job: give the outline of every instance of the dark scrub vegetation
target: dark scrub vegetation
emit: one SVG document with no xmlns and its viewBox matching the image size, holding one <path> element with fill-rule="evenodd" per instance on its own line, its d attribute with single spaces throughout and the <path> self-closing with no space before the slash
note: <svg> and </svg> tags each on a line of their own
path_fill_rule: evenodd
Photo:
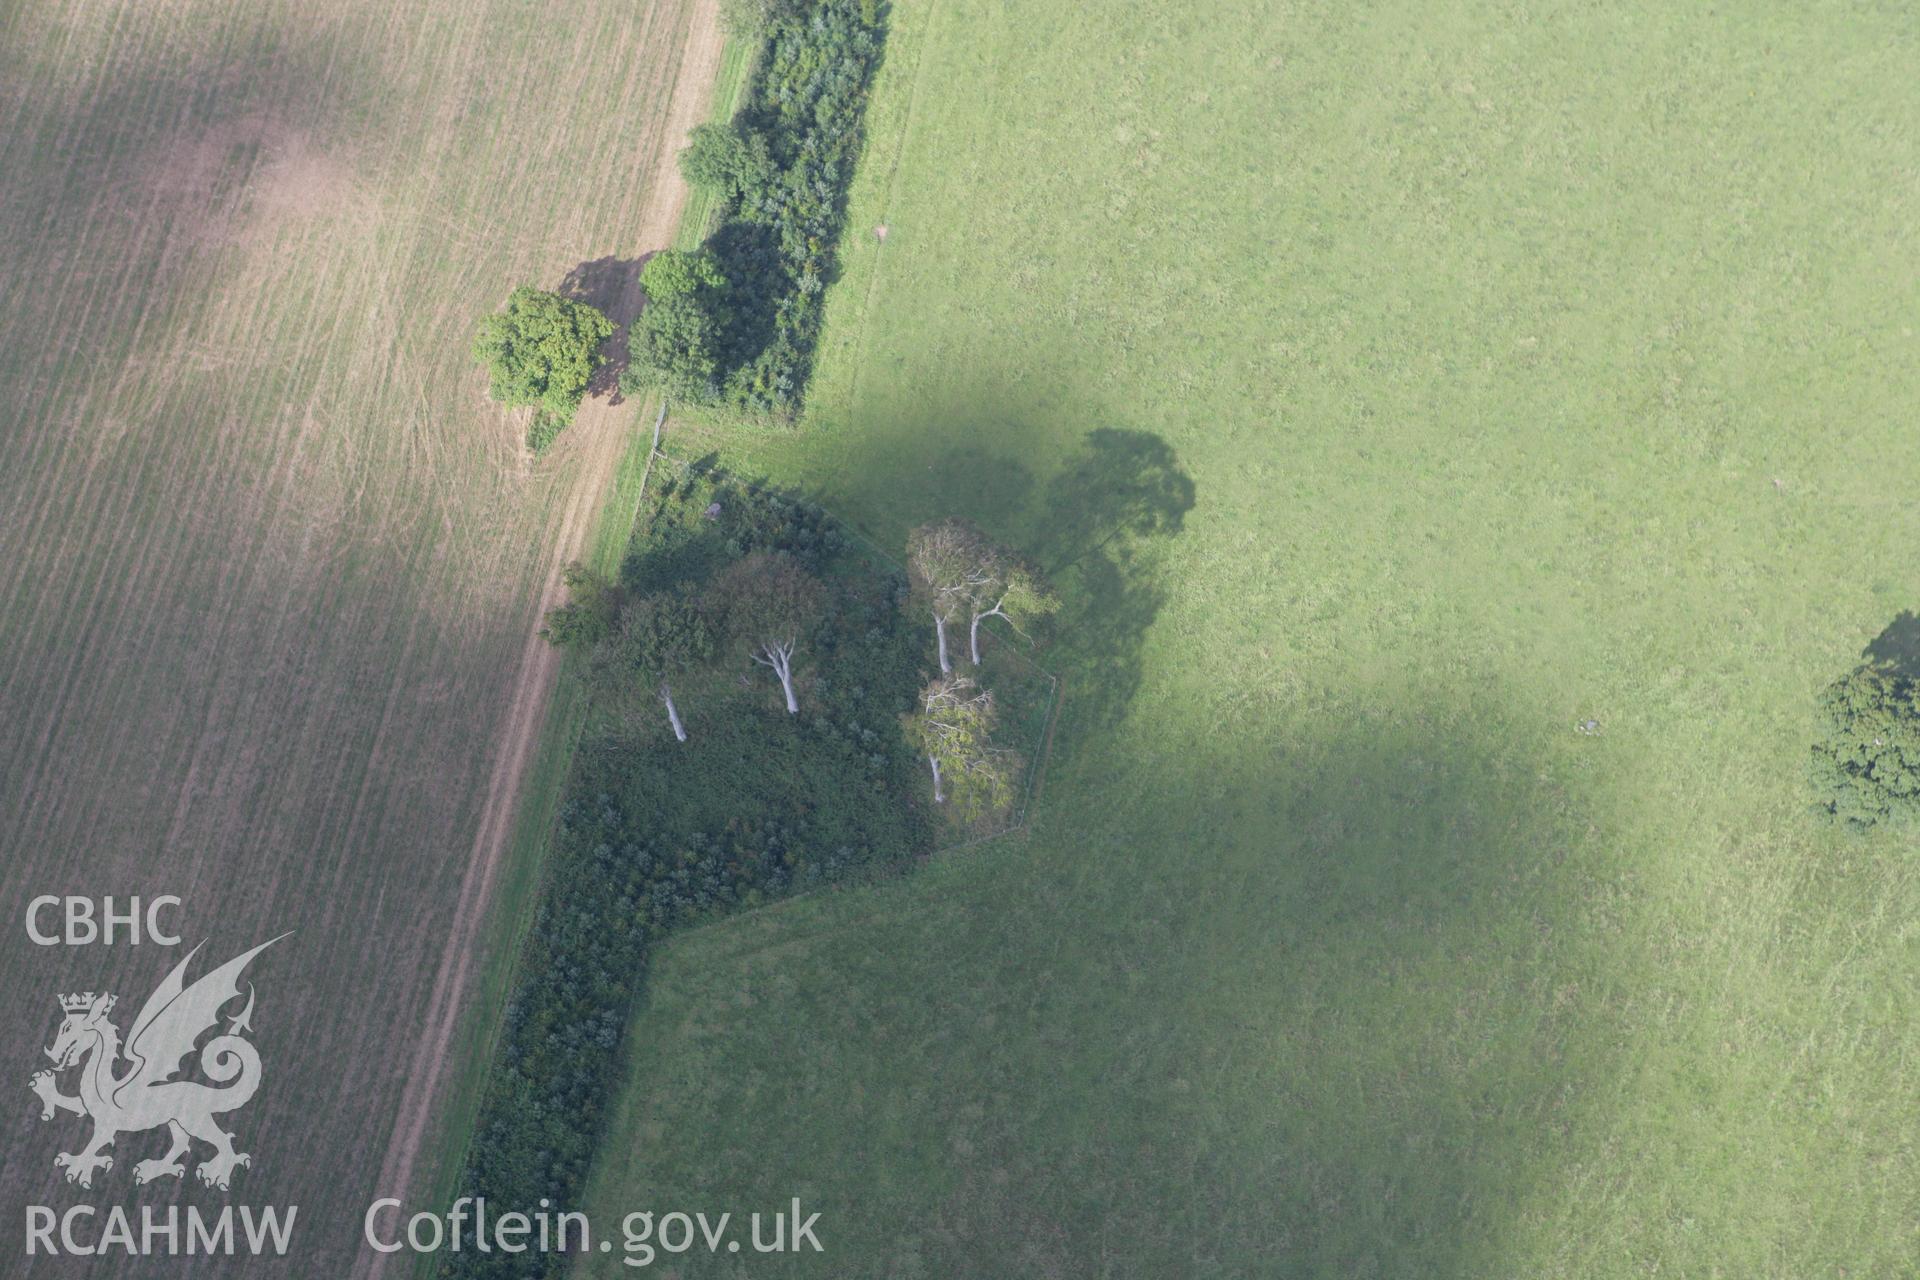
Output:
<svg viewBox="0 0 1920 1280">
<path fill-rule="evenodd" d="M 674 929 L 928 850 L 938 828 L 926 801 L 923 763 L 901 730 L 924 680 L 929 636 L 901 607 L 909 589 L 902 573 L 869 557 L 817 507 L 778 491 L 695 470 L 664 481 L 615 583 L 573 577 L 575 600 L 550 618 L 549 637 L 589 652 L 594 711 L 574 764 L 541 902 L 531 931 L 460 1190 L 504 1211 L 550 1202 L 556 1211 L 577 1207 L 619 1070 L 621 1041 L 653 942 Z M 792 675 L 801 710 L 788 713 L 781 686 L 686 618 L 745 566 L 770 560 L 810 582 L 821 606 L 796 633 Z M 465 1250 L 443 1253 L 442 1275 L 453 1277 L 525 1276 L 540 1255 Z M 672 649 L 677 712 L 671 721 L 659 706 L 663 647 Z M 636 642 L 670 632 L 672 646 Z"/>
<path fill-rule="evenodd" d="M 714 192 L 729 212 L 698 254 L 676 255 L 699 262 L 694 270 L 676 268 L 664 296 L 656 296 L 649 271 L 649 305 L 635 324 L 632 360 L 622 380 L 629 392 L 653 388 L 695 402 L 723 402 L 754 415 L 792 416 L 799 408 L 819 334 L 824 287 L 836 273 L 836 245 L 845 220 L 845 194 L 856 164 L 869 85 L 885 39 L 880 10 L 871 0 L 811 0 L 767 7 L 763 25 L 765 43 L 746 106 L 732 124 L 702 126 L 682 161 L 689 180 Z"/>
</svg>

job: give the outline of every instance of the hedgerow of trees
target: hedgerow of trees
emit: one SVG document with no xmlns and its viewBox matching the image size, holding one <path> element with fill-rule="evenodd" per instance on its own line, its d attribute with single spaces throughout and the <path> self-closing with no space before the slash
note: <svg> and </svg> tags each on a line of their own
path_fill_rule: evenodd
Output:
<svg viewBox="0 0 1920 1280">
<path fill-rule="evenodd" d="M 1812 768 L 1820 809 L 1832 818 L 1862 828 L 1920 812 L 1920 684 L 1891 664 L 1870 661 L 1827 688 L 1820 706 L 1821 733 L 1814 746 Z"/>
<path fill-rule="evenodd" d="M 763 34 L 764 46 L 746 102 L 736 121 L 697 129 L 681 162 L 689 181 L 714 193 L 727 215 L 702 250 L 713 270 L 655 319 L 643 312 L 623 386 L 636 390 L 662 386 L 669 394 L 700 402 L 724 402 L 751 413 L 789 415 L 797 411 L 817 343 L 824 286 L 834 274 L 846 192 L 857 156 L 869 84 L 882 50 L 884 27 L 876 0 L 728 0 L 731 25 Z M 661 302 L 649 284 L 649 312 Z"/>
<path fill-rule="evenodd" d="M 528 286 L 520 286 L 512 292 L 503 311 L 483 318 L 472 347 L 473 355 L 488 371 L 492 398 L 510 408 L 533 407 L 536 411 L 528 433 L 528 443 L 537 453 L 571 422 L 595 372 L 606 361 L 600 350 L 615 328 L 605 315 L 590 305 Z"/>
<path fill-rule="evenodd" d="M 952 617 L 973 627 L 993 616 L 1022 627 L 1046 612 L 1053 594 L 1026 563 L 972 526 L 956 521 L 916 532 L 913 580 L 859 550 L 820 508 L 789 495 L 699 470 L 663 477 L 617 578 L 570 566 L 568 601 L 548 614 L 545 635 L 584 657 L 589 680 L 588 726 L 575 754 L 541 894 L 457 1193 L 504 1205 L 577 1209 L 619 1073 L 619 1049 L 653 943 L 676 928 L 928 850 L 941 814 L 972 828 L 1011 807 L 1025 760 L 1002 742 L 1003 701 L 984 681 L 1009 678 L 970 645 L 975 674 L 928 677 L 926 602 L 935 578 L 958 581 Z M 440 1275 L 461 1280 L 558 1275 L 569 1261 L 553 1255 L 484 1253 L 468 1244 L 440 1253 Z M 764 680 L 742 679 L 757 668 L 772 670 L 781 687 L 777 703 Z M 937 545 L 953 562 L 942 570 L 923 553 Z"/>
</svg>

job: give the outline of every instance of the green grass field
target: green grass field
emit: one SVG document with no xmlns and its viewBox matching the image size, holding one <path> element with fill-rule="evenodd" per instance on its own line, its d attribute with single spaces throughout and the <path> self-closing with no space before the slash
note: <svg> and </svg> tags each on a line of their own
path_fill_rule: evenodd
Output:
<svg viewBox="0 0 1920 1280">
<path fill-rule="evenodd" d="M 1910 837 L 1849 838 L 1812 823 L 1803 778 L 1815 694 L 1920 593 L 1917 404 L 1920 400 L 1920 22 L 1891 6 L 1291 6 L 898 0 L 808 422 L 791 436 L 712 431 L 680 443 L 809 487 L 888 543 L 933 515 L 970 514 L 1055 567 L 1070 607 L 1046 663 L 1066 676 L 1064 709 L 1031 836 L 973 849 L 881 886 L 814 897 L 678 937 L 663 951 L 631 1034 L 631 1086 L 598 1168 L 597 1211 L 818 1209 L 826 1255 L 750 1273 L 850 1276 L 1904 1277 L 1920 1271 L 1915 861 Z M 686 1255 L 681 1274 L 748 1274 L 748 1261 Z"/>
</svg>

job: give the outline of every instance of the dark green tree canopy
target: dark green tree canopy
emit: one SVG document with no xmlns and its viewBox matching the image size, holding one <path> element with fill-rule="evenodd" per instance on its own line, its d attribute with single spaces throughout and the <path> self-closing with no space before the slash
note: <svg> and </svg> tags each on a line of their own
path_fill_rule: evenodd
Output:
<svg viewBox="0 0 1920 1280">
<path fill-rule="evenodd" d="M 728 640 L 753 662 L 770 668 L 780 680 L 789 714 L 799 711 L 792 678 L 794 657 L 820 622 L 827 598 L 823 585 L 788 553 L 760 551 L 749 554 L 729 567 L 715 585 L 714 602 L 724 619 Z"/>
<path fill-rule="evenodd" d="M 630 362 L 621 379 L 622 391 L 631 395 L 655 387 L 671 397 L 707 403 L 718 395 L 721 338 L 727 319 L 724 303 L 726 283 L 711 252 L 704 250 L 692 251 L 665 250 L 652 256 L 641 273 L 641 282 L 649 301 L 632 328 Z"/>
<path fill-rule="evenodd" d="M 1813 774 L 1821 809 L 1836 819 L 1860 828 L 1920 812 L 1920 684 L 1891 665 L 1871 661 L 1829 687 L 1823 696 L 1820 714 L 1822 733 L 1813 750 Z"/>
<path fill-rule="evenodd" d="M 610 320 L 593 306 L 523 285 L 512 292 L 503 312 L 485 317 L 473 345 L 473 356 L 489 370 L 491 397 L 510 408 L 533 406 L 565 423 L 572 419 L 596 369 L 605 361 L 599 349 L 615 330 Z"/>
<path fill-rule="evenodd" d="M 748 654 L 770 642 L 798 647 L 819 619 L 825 602 L 821 584 L 790 553 L 762 551 L 747 555 L 729 567 L 714 586 L 714 606 L 725 620 L 725 632 L 731 642 Z"/>
<path fill-rule="evenodd" d="M 676 740 L 685 742 L 688 736 L 676 700 L 696 691 L 713 671 L 718 638 L 707 609 L 686 589 L 626 597 L 608 634 L 593 649 L 589 670 L 596 697 L 611 706 L 625 706 L 636 698 L 655 698 L 663 705 Z"/>
<path fill-rule="evenodd" d="M 618 645 L 621 665 L 647 682 L 680 681 L 708 664 L 716 653 L 718 638 L 707 610 L 699 602 L 683 592 L 662 592 L 630 600 L 623 610 L 611 642 Z"/>
<path fill-rule="evenodd" d="M 619 586 L 591 567 L 575 560 L 563 569 L 563 580 L 569 591 L 569 600 L 547 613 L 541 635 L 556 646 L 586 648 L 600 642 L 613 632 L 622 611 L 622 593 Z"/>
<path fill-rule="evenodd" d="M 715 192 L 728 202 L 752 195 L 771 183 L 775 175 L 775 168 L 765 136 L 755 131 L 743 130 L 729 124 L 704 124 L 695 128 L 690 137 L 689 146 L 680 156 L 681 169 L 689 183 Z"/>
</svg>

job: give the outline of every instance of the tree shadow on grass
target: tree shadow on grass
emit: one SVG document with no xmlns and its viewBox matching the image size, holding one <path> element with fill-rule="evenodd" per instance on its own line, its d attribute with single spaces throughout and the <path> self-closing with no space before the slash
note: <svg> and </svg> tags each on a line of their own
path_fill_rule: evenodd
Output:
<svg viewBox="0 0 1920 1280">
<path fill-rule="evenodd" d="M 805 1182 L 873 1274 L 981 1276 L 1431 1277 L 1442 1280 L 1533 1274 L 1558 1250 L 1606 1246 L 1553 1239 L 1577 1187 L 1591 1180 L 1631 1045 L 1619 1013 L 1620 986 L 1645 980 L 1637 917 L 1601 814 L 1568 778 L 1573 741 L 1540 730 L 1541 716 L 1475 681 L 1471 699 L 1394 686 L 1357 690 L 1336 710 L 1211 735 L 1174 723 L 1157 742 L 1107 739 L 1096 786 L 1065 790 L 1031 843 L 927 890 L 819 906 L 796 923 L 768 918 L 751 954 L 677 977 L 679 1007 L 752 994 L 707 1040 L 674 1048 L 675 1078 L 724 1083 L 655 1091 L 649 1132 L 701 1133 L 699 1141 L 613 1141 L 630 1155 L 624 1182 L 692 1202 L 751 1203 Z M 752 1160 L 712 1161 L 715 1148 L 752 1150 Z M 748 1096 L 723 1082 L 745 1075 L 763 1084 Z"/>
<path fill-rule="evenodd" d="M 1909 679 L 1920 678 L 1920 618 L 1910 611 L 1903 610 L 1862 652 L 1862 658 L 1871 663 L 1884 666 Z"/>
<path fill-rule="evenodd" d="M 955 513 L 977 521 L 988 533 L 1029 554 L 1058 586 L 1064 609 L 1041 633 L 1041 664 L 1071 679 L 1070 710 L 1077 726 L 1108 726 L 1122 715 L 1141 682 L 1140 646 L 1168 597 L 1160 575 L 1160 558 L 1196 503 L 1196 487 L 1171 446 L 1152 432 L 1104 427 L 1089 431 L 1057 470 L 1043 479 L 1011 455 L 980 444 L 951 447 L 931 460 L 907 452 L 893 472 L 882 463 L 864 481 L 875 486 L 872 497 L 855 496 L 855 505 L 900 509 L 899 491 L 910 491 L 920 473 L 940 477 L 940 508 L 921 498 L 908 501 L 916 522 Z M 1019 438 L 1022 428 L 1000 423 L 996 435 Z M 901 556 L 897 541 L 888 550 Z"/>
<path fill-rule="evenodd" d="M 947 500 L 986 529 L 1034 557 L 1062 594 L 1062 611 L 1048 630 L 1048 654 L 1043 663 L 1073 675 L 1073 716 L 1080 722 L 1108 726 L 1123 712 L 1140 685 L 1139 647 L 1168 597 L 1160 577 L 1160 557 L 1168 541 L 1180 533 L 1194 504 L 1194 483 L 1169 445 L 1152 433 L 1098 427 L 1083 438 L 1064 466 L 1042 481 L 1009 456 L 953 448 L 934 468 L 961 483 Z"/>
<path fill-rule="evenodd" d="M 976 983 L 957 1016 L 993 1014 L 1006 1033 L 925 1066 L 974 1153 L 946 1178 L 930 1260 L 974 1259 L 981 1274 L 1474 1277 L 1502 1274 L 1537 1247 L 1604 1115 L 1622 1044 L 1608 995 L 1633 936 L 1607 849 L 1584 802 L 1555 780 L 1557 744 L 1526 738 L 1533 718 L 1484 699 L 1455 707 L 1379 689 L 1327 717 L 1109 763 L 1115 779 L 1057 805 L 1036 850 L 979 891 L 994 910 L 926 943 Z M 993 1081 L 1032 1082 L 996 1097 Z M 1049 939 L 1036 963 L 1031 938 Z"/>
<path fill-rule="evenodd" d="M 1141 681 L 1140 647 L 1168 597 L 1157 563 L 1167 541 L 1179 534 L 1195 501 L 1195 486 L 1171 448 L 1159 437 L 1144 431 L 1103 428 L 1091 431 L 1072 460 L 1045 485 L 1035 544 L 1065 603 L 1058 625 L 1065 653 L 1086 676 L 1073 691 L 1077 716 L 1098 727 L 1112 724 L 1123 714 Z"/>
</svg>

